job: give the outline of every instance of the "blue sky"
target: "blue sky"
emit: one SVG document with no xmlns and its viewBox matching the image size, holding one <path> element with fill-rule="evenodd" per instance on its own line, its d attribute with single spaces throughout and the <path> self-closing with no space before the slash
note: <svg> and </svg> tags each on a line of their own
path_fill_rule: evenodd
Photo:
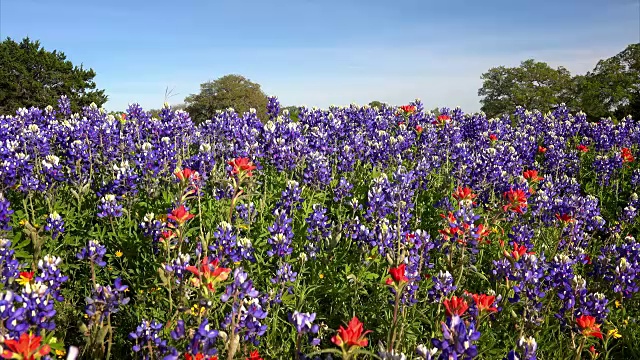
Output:
<svg viewBox="0 0 640 360">
<path fill-rule="evenodd" d="M 109 94 L 108 109 L 119 110 L 136 101 L 146 108 L 157 108 L 163 103 L 167 86 L 176 95 L 168 99 L 170 103 L 180 103 L 186 95 L 197 92 L 200 83 L 231 73 L 241 74 L 261 84 L 266 94 L 278 96 L 284 105 L 330 106 L 379 100 L 399 105 L 420 97 L 428 108 L 439 106 L 462 106 L 465 111 L 479 110 L 477 91 L 481 84 L 480 75 L 492 66 L 516 65 L 527 57 L 566 67 L 573 73 L 583 73 L 593 68 L 599 59 L 614 55 L 631 43 L 640 42 L 640 0 L 455 0 L 443 1 L 415 0 L 342 0 L 252 1 L 230 0 L 139 1 L 0 0 L 0 37 L 19 39 L 26 36 L 40 40 L 45 48 L 62 50 L 72 62 L 97 70 L 96 83 Z"/>
</svg>

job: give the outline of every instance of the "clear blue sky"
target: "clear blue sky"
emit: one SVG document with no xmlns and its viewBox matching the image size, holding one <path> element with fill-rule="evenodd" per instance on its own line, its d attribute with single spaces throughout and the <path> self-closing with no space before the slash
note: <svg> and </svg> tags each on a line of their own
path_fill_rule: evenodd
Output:
<svg viewBox="0 0 640 360">
<path fill-rule="evenodd" d="M 480 75 L 490 67 L 501 65 L 517 65 L 522 59 L 531 58 L 567 67 L 572 73 L 583 73 L 593 68 L 598 60 L 614 55 L 630 43 L 640 42 L 640 0 L 367 0 L 333 0 L 261 1 L 221 0 L 145 1 L 0 0 L 0 36 L 18 39 L 27 36 L 41 41 L 45 48 L 62 50 L 72 62 L 97 70 L 96 83 L 109 94 L 108 109 L 117 110 L 132 102 L 157 109 L 163 103 L 167 86 L 177 94 L 168 101 L 179 104 L 187 94 L 197 92 L 200 83 L 231 73 L 241 74 L 261 84 L 267 94 L 278 96 L 284 105 L 330 106 L 379 100 L 399 104 L 420 97 L 429 108 L 437 106 L 462 106 L 467 112 L 479 109 L 477 90 L 481 86 Z"/>
</svg>

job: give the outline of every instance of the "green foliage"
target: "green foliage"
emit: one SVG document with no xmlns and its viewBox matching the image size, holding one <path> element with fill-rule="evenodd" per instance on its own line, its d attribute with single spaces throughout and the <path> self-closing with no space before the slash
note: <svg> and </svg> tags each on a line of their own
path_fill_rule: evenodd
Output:
<svg viewBox="0 0 640 360">
<path fill-rule="evenodd" d="M 625 50 L 610 58 L 599 61 L 593 70 L 584 75 L 578 75 L 572 78 L 568 70 L 562 67 L 554 69 L 545 63 L 527 59 L 518 67 L 508 67 L 502 66 L 491 69 L 482 75 L 483 85 L 477 94 L 482 97 L 481 102 L 483 111 L 490 117 L 513 113 L 517 105 L 531 110 L 536 109 L 544 112 L 561 103 L 566 103 L 570 108 L 583 110 L 593 120 L 609 117 L 620 119 L 628 114 L 635 118 L 640 117 L 640 43 L 628 45 Z"/>
<path fill-rule="evenodd" d="M 287 107 L 286 107 L 282 110 L 287 110 L 289 113 L 290 118 L 295 121 L 298 121 L 299 119 L 299 108 L 296 106 L 289 106 Z"/>
<path fill-rule="evenodd" d="M 614 116 L 619 119 L 627 115 L 631 115 L 635 118 L 640 117 L 640 43 L 629 45 L 625 50 L 610 58 L 599 61 L 594 70 L 583 76 L 576 77 L 578 100 L 580 108 L 595 119 Z"/>
<path fill-rule="evenodd" d="M 490 117 L 513 113 L 517 106 L 522 106 L 528 109 L 537 109 L 543 111 L 548 111 L 555 105 L 562 103 L 570 103 L 573 86 L 572 78 L 568 70 L 561 66 L 555 69 L 544 63 L 530 59 L 522 62 L 519 67 L 508 67 L 502 66 L 491 69 L 482 75 L 483 85 L 477 95 L 484 97 L 481 101 L 483 111 Z"/>
<path fill-rule="evenodd" d="M 200 123 L 213 117 L 218 110 L 223 111 L 229 108 L 233 108 L 239 113 L 247 112 L 251 108 L 257 109 L 261 119 L 266 118 L 266 112 L 267 98 L 259 85 L 240 75 L 230 74 L 222 77 L 214 81 L 209 81 L 200 85 L 200 93 L 196 94 L 192 94 L 185 98 L 186 109 L 190 114 L 195 123 Z"/>
<path fill-rule="evenodd" d="M 22 107 L 40 106 L 42 104 L 55 104 L 60 96 L 65 95 L 69 98 L 73 111 L 77 111 L 83 106 L 96 103 L 99 107 L 108 100 L 103 90 L 97 90 L 93 80 L 96 74 L 92 69 L 86 69 L 82 66 L 74 66 L 62 52 L 44 50 L 38 41 L 32 42 L 28 37 L 18 43 L 8 38 L 0 44 L 0 113 L 11 113 Z"/>
</svg>

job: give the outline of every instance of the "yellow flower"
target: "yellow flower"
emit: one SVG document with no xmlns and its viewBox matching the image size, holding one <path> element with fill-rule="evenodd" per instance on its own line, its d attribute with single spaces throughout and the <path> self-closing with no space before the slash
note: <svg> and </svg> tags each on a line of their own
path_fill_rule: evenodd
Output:
<svg viewBox="0 0 640 360">
<path fill-rule="evenodd" d="M 234 265 L 238 266 L 240 263 L 240 261 L 236 261 L 235 263 L 234 261 Z"/>
<path fill-rule="evenodd" d="M 118 258 L 123 256 L 123 252 L 119 250 L 117 251 L 116 251 L 115 255 L 117 256 L 115 257 L 119 257 Z"/>
<path fill-rule="evenodd" d="M 27 220 L 25 219 L 21 219 L 23 220 L 20 220 L 19 224 L 22 226 L 24 226 L 27 222 Z"/>
<path fill-rule="evenodd" d="M 625 326 L 628 325 L 628 319 L 624 319 L 626 320 L 623 320 L 623 323 Z"/>
<path fill-rule="evenodd" d="M 65 355 L 67 351 L 59 349 L 55 351 L 55 353 L 56 355 L 61 357 Z"/>
<path fill-rule="evenodd" d="M 608 331 L 608 336 L 617 339 L 622 337 L 622 336 L 618 331 L 618 329 L 612 329 Z"/>
<path fill-rule="evenodd" d="M 319 278 L 322 279 L 324 278 L 324 274 L 320 273 L 322 274 L 319 274 Z"/>
<path fill-rule="evenodd" d="M 29 283 L 33 280 L 34 276 L 34 273 L 32 272 L 20 272 L 20 274 L 19 278 L 15 281 L 19 284 L 23 286 Z"/>
<path fill-rule="evenodd" d="M 620 308 L 622 305 L 620 301 L 618 300 L 616 300 L 615 303 L 616 308 Z"/>
</svg>

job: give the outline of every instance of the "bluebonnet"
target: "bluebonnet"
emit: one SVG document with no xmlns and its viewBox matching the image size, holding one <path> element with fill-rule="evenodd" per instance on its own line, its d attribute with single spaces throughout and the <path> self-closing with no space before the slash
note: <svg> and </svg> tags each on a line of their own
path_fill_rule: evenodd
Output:
<svg viewBox="0 0 640 360">
<path fill-rule="evenodd" d="M 10 203 L 0 192 L 0 231 L 8 231 L 12 229 L 9 224 L 13 210 L 10 209 Z"/>
<path fill-rule="evenodd" d="M 189 254 L 178 253 L 175 259 L 174 259 L 169 263 L 164 265 L 164 270 L 175 275 L 175 283 L 180 284 L 183 279 L 186 272 L 186 267 L 189 266 L 190 256 Z"/>
<path fill-rule="evenodd" d="M 268 229 L 270 236 L 267 241 L 271 245 L 271 249 L 267 250 L 267 255 L 272 256 L 284 257 L 291 254 L 293 250 L 292 245 L 293 234 L 292 225 L 292 219 L 288 217 L 286 212 L 281 209 L 275 210 L 275 220 L 273 225 L 268 227 Z"/>
<path fill-rule="evenodd" d="M 281 196 L 275 206 L 274 214 L 276 210 L 282 210 L 288 214 L 292 214 L 292 211 L 300 208 L 302 203 L 304 200 L 301 196 L 302 192 L 298 182 L 294 180 L 289 180 L 286 185 L 286 188 L 282 191 Z"/>
<path fill-rule="evenodd" d="M 226 287 L 225 291 L 221 296 L 221 302 L 227 302 L 232 300 L 231 311 L 225 317 L 222 326 L 230 328 L 230 331 L 241 335 L 243 340 L 257 345 L 259 342 L 258 338 L 266 333 L 267 326 L 260 322 L 267 317 L 267 311 L 263 309 L 258 298 L 259 292 L 253 287 L 253 281 L 248 278 L 248 274 L 240 267 L 234 270 L 233 282 Z M 236 324 L 235 319 L 240 319 Z M 233 328 L 229 327 L 236 326 Z"/>
<path fill-rule="evenodd" d="M 518 351 L 514 350 L 510 351 L 504 359 L 505 360 L 536 360 L 537 358 L 536 354 L 537 348 L 537 344 L 535 338 L 531 337 L 524 337 L 524 336 L 519 339 L 518 344 Z"/>
<path fill-rule="evenodd" d="M 299 335 L 308 334 L 310 345 L 316 346 L 320 343 L 320 339 L 315 337 L 319 330 L 319 325 L 315 324 L 314 323 L 316 317 L 316 313 L 303 313 L 295 311 L 291 314 L 289 314 L 289 320 L 294 326 Z"/>
<path fill-rule="evenodd" d="M 315 258 L 318 252 L 320 243 L 331 237 L 331 223 L 326 215 L 327 209 L 318 204 L 314 204 L 312 207 L 313 211 L 306 220 L 307 228 L 307 238 L 308 242 L 305 249 L 310 258 Z"/>
<path fill-rule="evenodd" d="M 353 185 L 347 181 L 344 177 L 340 178 L 340 179 L 338 184 L 334 190 L 334 201 L 338 203 L 344 200 L 344 199 L 352 196 L 351 192 L 353 188 Z"/>
<path fill-rule="evenodd" d="M 152 239 L 154 250 L 157 250 L 157 245 L 161 237 L 162 232 L 166 225 L 161 221 L 156 219 L 154 213 L 147 213 L 144 217 L 142 221 L 139 226 L 143 230 L 143 235 Z"/>
<path fill-rule="evenodd" d="M 44 229 L 52 234 L 52 237 L 54 240 L 65 231 L 64 227 L 65 223 L 61 216 L 56 212 L 54 212 L 48 216 Z"/>
<path fill-rule="evenodd" d="M 97 314 L 97 319 L 91 319 L 100 323 L 111 314 L 119 312 L 120 306 L 128 304 L 129 298 L 125 296 L 125 292 L 129 287 L 123 284 L 121 279 L 117 278 L 114 282 L 113 287 L 96 284 L 93 289 L 91 297 L 86 299 L 86 303 L 85 313 L 92 318 Z"/>
<path fill-rule="evenodd" d="M 444 360 L 453 359 L 474 359 L 478 354 L 478 350 L 474 342 L 479 340 L 481 334 L 475 328 L 475 324 L 472 320 L 466 323 L 458 315 L 452 315 L 445 320 L 442 324 L 443 339 L 432 339 L 432 343 L 440 352 L 438 359 Z"/>
<path fill-rule="evenodd" d="M 155 355 L 163 356 L 164 355 L 171 356 L 175 354 L 175 357 L 163 357 L 163 359 L 177 359 L 178 355 L 175 349 L 171 348 L 167 345 L 167 341 L 160 336 L 160 333 L 163 327 L 163 324 L 153 320 L 152 321 L 142 320 L 141 324 L 137 326 L 136 331 L 129 333 L 129 338 L 135 342 L 135 344 L 132 349 L 136 353 L 140 353 L 140 358 L 146 360 L 151 358 L 152 354 L 146 353 L 147 349 L 152 348 Z"/>
<path fill-rule="evenodd" d="M 609 245 L 602 248 L 602 253 L 594 264 L 594 275 L 601 276 L 609 283 L 613 292 L 620 295 L 625 298 L 630 298 L 640 290 L 639 282 L 640 278 L 640 245 L 633 237 L 628 236 L 623 244 L 617 245 Z"/>
<path fill-rule="evenodd" d="M 15 251 L 11 247 L 11 243 L 8 239 L 0 238 L 0 282 L 7 288 L 13 283 L 15 279 L 19 277 L 20 269 L 20 265 L 19 261 L 15 257 Z"/>
<path fill-rule="evenodd" d="M 184 353 L 194 354 L 201 354 L 209 356 L 215 355 L 218 351 L 215 347 L 219 334 L 218 330 L 212 328 L 209 320 L 205 318 L 194 331 L 189 332 L 191 338 L 189 340 Z M 175 329 L 171 331 L 170 335 L 172 339 L 177 340 L 183 339 L 187 334 L 185 330 L 185 322 L 182 320 L 178 320 Z"/>
<path fill-rule="evenodd" d="M 62 258 L 48 254 L 38 261 L 38 268 L 40 271 L 35 280 L 44 283 L 48 288 L 48 294 L 52 296 L 57 301 L 63 301 L 64 299 L 60 292 L 60 286 L 68 280 L 68 276 L 62 275 L 59 267 L 62 262 Z"/>
<path fill-rule="evenodd" d="M 448 271 L 439 271 L 436 275 L 432 276 L 433 286 L 428 290 L 429 299 L 433 302 L 440 302 L 442 298 L 446 297 L 454 291 L 456 290 L 453 277 Z"/>
<path fill-rule="evenodd" d="M 97 265 L 102 267 L 106 265 L 106 262 L 102 259 L 106 253 L 106 247 L 97 241 L 94 240 L 90 240 L 86 247 L 82 248 L 80 252 L 77 254 L 77 258 L 81 260 L 88 260 L 93 263 Z"/>
<path fill-rule="evenodd" d="M 240 219 L 247 224 L 252 224 L 255 219 L 257 212 L 254 204 L 255 203 L 251 202 L 247 204 L 245 203 L 238 204 L 235 209 L 238 217 Z"/>
<path fill-rule="evenodd" d="M 116 198 L 115 194 L 107 194 L 102 197 L 98 206 L 98 217 L 103 218 L 107 217 L 108 218 L 116 218 L 122 216 L 123 212 L 122 211 L 122 205 L 118 204 Z"/>
</svg>

